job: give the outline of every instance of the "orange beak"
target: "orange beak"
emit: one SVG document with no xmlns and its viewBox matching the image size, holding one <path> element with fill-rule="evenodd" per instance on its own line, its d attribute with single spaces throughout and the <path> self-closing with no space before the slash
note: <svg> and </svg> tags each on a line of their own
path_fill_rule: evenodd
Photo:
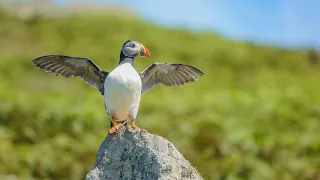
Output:
<svg viewBox="0 0 320 180">
<path fill-rule="evenodd" d="M 150 53 L 148 49 L 144 46 L 143 47 L 144 53 L 144 57 L 150 57 Z"/>
</svg>

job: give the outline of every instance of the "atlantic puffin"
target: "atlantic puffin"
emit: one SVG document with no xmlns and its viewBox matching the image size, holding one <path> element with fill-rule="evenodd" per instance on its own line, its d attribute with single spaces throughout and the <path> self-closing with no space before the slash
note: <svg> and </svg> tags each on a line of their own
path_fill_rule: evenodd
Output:
<svg viewBox="0 0 320 180">
<path fill-rule="evenodd" d="M 111 134 L 118 131 L 120 125 L 129 120 L 131 120 L 131 126 L 135 128 L 135 122 L 140 104 L 141 94 L 145 93 L 150 90 L 158 84 L 162 84 L 166 86 L 180 86 L 198 79 L 199 77 L 205 74 L 198 69 L 184 64 L 154 63 L 139 74 L 132 65 L 136 57 L 150 57 L 150 52 L 144 45 L 137 41 L 133 40 L 127 40 L 123 45 L 120 54 L 120 59 L 117 67 L 110 72 L 107 72 L 98 67 L 94 62 L 87 58 L 79 57 L 74 57 L 62 55 L 48 55 L 39 57 L 33 60 L 34 65 L 47 72 L 52 73 L 58 76 L 62 76 L 69 78 L 78 76 L 83 79 L 86 83 L 92 87 L 97 88 L 104 97 L 104 104 L 111 121 L 111 127 L 108 132 Z"/>
</svg>

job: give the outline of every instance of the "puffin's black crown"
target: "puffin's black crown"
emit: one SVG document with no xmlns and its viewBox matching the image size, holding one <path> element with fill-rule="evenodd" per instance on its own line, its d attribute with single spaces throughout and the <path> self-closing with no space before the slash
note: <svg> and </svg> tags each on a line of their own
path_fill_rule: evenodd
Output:
<svg viewBox="0 0 320 180">
<path fill-rule="evenodd" d="M 129 42 L 134 41 L 132 40 L 127 40 L 123 45 L 123 47 Z"/>
</svg>

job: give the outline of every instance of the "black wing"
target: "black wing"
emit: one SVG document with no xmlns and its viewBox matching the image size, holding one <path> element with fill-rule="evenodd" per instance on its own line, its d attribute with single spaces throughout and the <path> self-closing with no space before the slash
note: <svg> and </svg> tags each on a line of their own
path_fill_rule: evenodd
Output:
<svg viewBox="0 0 320 180">
<path fill-rule="evenodd" d="M 199 77 L 204 75 L 205 74 L 196 68 L 188 65 L 180 64 L 155 63 L 154 63 L 142 72 L 141 71 L 140 75 L 142 82 L 142 93 L 144 93 L 150 90 L 158 84 L 160 83 L 165 85 L 168 86 L 180 86 L 190 82 L 193 82 L 199 78 Z"/>
<path fill-rule="evenodd" d="M 87 58 L 72 57 L 60 55 L 49 55 L 47 56 L 43 56 L 33 60 L 33 63 L 38 67 L 43 70 L 54 74 L 58 76 L 63 76 L 69 78 L 78 76 L 82 78 L 86 83 L 92 87 L 97 88 L 103 94 L 104 85 L 104 81 L 108 74 L 108 73 L 99 68 L 94 62 Z"/>
</svg>

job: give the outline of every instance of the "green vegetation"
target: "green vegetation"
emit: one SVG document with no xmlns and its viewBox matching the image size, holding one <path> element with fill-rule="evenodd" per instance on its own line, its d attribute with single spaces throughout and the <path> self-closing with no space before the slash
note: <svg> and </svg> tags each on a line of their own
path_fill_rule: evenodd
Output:
<svg viewBox="0 0 320 180">
<path fill-rule="evenodd" d="M 202 70 L 206 74 L 199 81 L 182 87 L 170 88 L 160 85 L 143 96 L 137 121 L 137 126 L 147 129 L 148 132 L 160 135 L 170 140 L 178 149 L 199 171 L 205 179 L 257 179 L 262 180 L 278 179 L 285 180 L 290 179 L 309 180 L 320 178 L 320 76 L 319 55 L 314 51 L 294 51 L 231 41 L 210 33 L 193 34 L 184 30 L 170 30 L 147 24 L 137 19 L 123 19 L 111 16 L 87 17 L 74 16 L 65 18 L 45 19 L 38 17 L 25 21 L 2 14 L 0 21 L 0 179 L 4 179 L 6 175 L 16 175 L 18 178 L 82 179 L 91 168 L 95 160 L 95 153 L 105 137 L 110 126 L 108 117 L 103 105 L 103 98 L 98 91 L 86 85 L 80 78 L 70 79 L 55 76 L 40 70 L 31 63 L 33 59 L 41 55 L 54 54 L 87 57 L 95 61 L 102 68 L 110 72 L 117 64 L 120 48 L 126 39 L 137 39 L 150 50 L 152 57 L 148 59 L 136 59 L 135 64 L 139 72 L 154 62 L 172 62 L 190 64 Z"/>
</svg>

